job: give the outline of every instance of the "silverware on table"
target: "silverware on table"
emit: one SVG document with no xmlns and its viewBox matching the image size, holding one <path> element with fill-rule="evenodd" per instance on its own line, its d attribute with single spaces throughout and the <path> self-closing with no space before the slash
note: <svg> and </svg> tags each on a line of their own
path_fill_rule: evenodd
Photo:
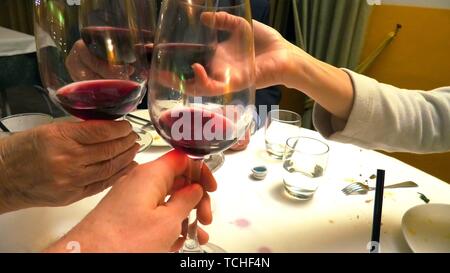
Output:
<svg viewBox="0 0 450 273">
<path fill-rule="evenodd" d="M 2 132 L 6 133 L 10 133 L 10 131 L 0 120 L 0 128 Z"/>
<path fill-rule="evenodd" d="M 132 114 L 127 114 L 125 117 L 126 120 L 135 124 L 141 125 L 142 127 L 143 128 L 155 129 L 153 124 L 152 121 Z"/>
<path fill-rule="evenodd" d="M 372 191 L 376 189 L 375 187 L 369 187 L 369 186 L 365 184 L 360 182 L 356 182 L 351 184 L 343 189 L 342 190 L 343 193 L 347 195 L 358 194 L 366 194 L 370 191 Z M 404 188 L 408 188 L 419 187 L 417 186 L 419 185 L 414 182 L 410 181 L 405 181 L 407 182 L 404 182 L 387 186 L 383 187 L 386 189 Z"/>
</svg>

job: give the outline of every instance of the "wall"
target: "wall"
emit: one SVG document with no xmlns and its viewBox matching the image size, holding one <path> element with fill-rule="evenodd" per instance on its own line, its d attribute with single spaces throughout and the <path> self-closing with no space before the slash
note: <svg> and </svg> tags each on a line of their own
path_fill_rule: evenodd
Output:
<svg viewBox="0 0 450 273">
<path fill-rule="evenodd" d="M 427 8 L 444 9 L 450 9 L 450 1 L 448 0 L 380 0 L 380 2 L 384 5 L 398 5 L 414 7 L 423 7 Z"/>
<path fill-rule="evenodd" d="M 374 7 L 367 34 L 365 49 L 363 51 L 363 58 L 369 54 L 386 37 L 387 33 L 393 30 L 399 22 L 403 27 L 398 37 L 383 53 L 366 74 L 380 81 L 404 88 L 429 90 L 440 86 L 450 86 L 450 8 L 450 0 L 436 1 L 391 0 L 390 2 L 397 4 L 411 4 L 417 6 L 428 4 L 441 9 L 391 5 L 383 5 Z M 420 156 L 407 154 L 394 154 L 393 156 L 436 176 L 450 183 L 450 154 Z M 381 1 L 385 4 L 388 0 Z"/>
</svg>

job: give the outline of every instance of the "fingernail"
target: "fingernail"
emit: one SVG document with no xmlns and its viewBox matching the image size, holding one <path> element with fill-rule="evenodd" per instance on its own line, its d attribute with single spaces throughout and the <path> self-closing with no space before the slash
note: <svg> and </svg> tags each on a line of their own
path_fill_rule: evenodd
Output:
<svg viewBox="0 0 450 273">
<path fill-rule="evenodd" d="M 134 132 L 136 136 L 137 141 L 141 141 L 142 139 L 138 133 Z"/>
</svg>

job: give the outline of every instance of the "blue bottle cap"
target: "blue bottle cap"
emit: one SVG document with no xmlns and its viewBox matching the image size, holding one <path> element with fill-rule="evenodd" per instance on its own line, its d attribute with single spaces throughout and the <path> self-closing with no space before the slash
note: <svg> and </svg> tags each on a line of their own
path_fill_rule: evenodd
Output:
<svg viewBox="0 0 450 273">
<path fill-rule="evenodd" d="M 266 177 L 268 173 L 268 169 L 264 166 L 259 166 L 252 169 L 253 178 L 257 180 L 264 180 Z"/>
</svg>

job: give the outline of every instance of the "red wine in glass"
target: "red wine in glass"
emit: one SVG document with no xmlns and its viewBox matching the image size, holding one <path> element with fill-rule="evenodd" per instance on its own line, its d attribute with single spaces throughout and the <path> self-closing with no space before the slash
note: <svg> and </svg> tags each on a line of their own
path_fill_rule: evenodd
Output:
<svg viewBox="0 0 450 273">
<path fill-rule="evenodd" d="M 162 114 L 158 122 L 157 130 L 163 138 L 171 144 L 174 148 L 182 151 L 191 156 L 200 158 L 212 154 L 221 152 L 232 146 L 237 140 L 235 126 L 231 120 L 220 114 L 201 108 L 181 108 L 183 109 L 169 110 Z"/>
<path fill-rule="evenodd" d="M 91 26 L 89 27 L 85 27 L 81 29 L 81 37 L 92 54 L 101 59 L 117 65 L 130 64 L 136 62 L 135 47 L 133 43 L 132 35 L 130 29 L 124 28 L 105 26 Z M 153 32 L 148 30 L 140 30 L 139 39 L 147 43 L 152 43 L 153 39 Z"/>
<path fill-rule="evenodd" d="M 63 87 L 56 92 L 56 97 L 64 109 L 71 114 L 83 120 L 115 120 L 127 114 L 135 109 L 142 99 L 142 86 L 135 82 L 126 80 L 94 80 L 90 81 L 86 81 L 73 83 Z"/>
<path fill-rule="evenodd" d="M 160 44 L 156 46 L 155 51 L 157 52 L 159 64 L 157 66 L 159 70 L 169 71 L 175 74 L 184 80 L 194 79 L 194 73 L 192 67 L 192 65 L 197 63 L 200 64 L 208 71 L 212 57 L 214 56 L 215 48 L 211 46 L 200 44 L 176 43 L 167 43 L 165 44 Z"/>
</svg>

